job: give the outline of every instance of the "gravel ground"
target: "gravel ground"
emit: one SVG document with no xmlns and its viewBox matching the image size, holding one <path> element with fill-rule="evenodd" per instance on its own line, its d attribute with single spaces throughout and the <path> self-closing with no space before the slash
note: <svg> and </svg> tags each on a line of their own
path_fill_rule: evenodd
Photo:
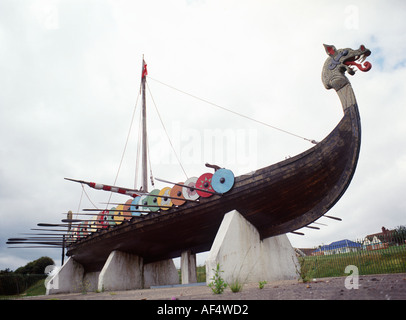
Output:
<svg viewBox="0 0 406 320">
<path fill-rule="evenodd" d="M 59 294 L 46 296 L 26 297 L 21 300 L 406 300 L 406 273 L 398 274 L 383 274 L 377 275 L 359 276 L 359 284 L 358 289 L 347 289 L 345 285 L 346 277 L 327 278 L 315 279 L 312 281 L 305 283 L 293 280 L 280 281 L 266 284 L 263 289 L 259 289 L 258 283 L 253 283 L 245 284 L 240 292 L 234 294 L 230 289 L 226 289 L 224 293 L 219 295 L 213 294 L 210 288 L 206 286 L 188 286 L 159 288 L 136 290 L 95 293 L 91 292 L 84 294 Z"/>
</svg>

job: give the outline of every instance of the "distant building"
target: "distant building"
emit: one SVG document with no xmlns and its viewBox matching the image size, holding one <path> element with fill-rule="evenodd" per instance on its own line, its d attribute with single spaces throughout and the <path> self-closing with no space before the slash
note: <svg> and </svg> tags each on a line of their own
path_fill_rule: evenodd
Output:
<svg viewBox="0 0 406 320">
<path fill-rule="evenodd" d="M 374 250 L 383 249 L 388 247 L 388 243 L 384 243 L 376 236 L 371 237 L 373 238 L 367 236 L 363 241 L 363 249 L 366 250 Z"/>
<path fill-rule="evenodd" d="M 328 255 L 344 253 L 355 252 L 362 249 L 362 244 L 351 241 L 347 239 L 343 240 L 342 240 L 334 242 L 328 245 L 324 245 L 317 248 L 313 254 L 314 255 Z"/>
<path fill-rule="evenodd" d="M 384 227 L 381 228 L 382 231 L 378 233 L 368 235 L 364 238 L 363 245 L 364 250 L 373 250 L 384 249 L 388 247 L 389 243 L 393 241 L 393 231 L 395 230 L 389 230 Z"/>
<path fill-rule="evenodd" d="M 384 227 L 382 227 L 381 230 L 382 230 L 381 232 L 369 235 L 368 234 L 365 238 L 370 240 L 371 242 L 375 236 L 376 237 L 383 243 L 387 242 L 391 242 L 393 236 L 394 230 L 389 230 Z"/>
<path fill-rule="evenodd" d="M 308 256 L 314 255 L 314 251 L 317 249 L 311 248 L 294 248 L 295 251 L 297 256 L 303 256 L 301 257 Z"/>
</svg>

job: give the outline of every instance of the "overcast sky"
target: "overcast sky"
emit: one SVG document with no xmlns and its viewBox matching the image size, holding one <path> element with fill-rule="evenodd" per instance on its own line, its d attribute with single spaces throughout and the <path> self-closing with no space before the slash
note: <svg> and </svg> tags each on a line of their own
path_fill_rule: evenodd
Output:
<svg viewBox="0 0 406 320">
<path fill-rule="evenodd" d="M 333 129 L 342 117 L 341 105 L 335 92 L 325 90 L 319 77 L 326 56 L 322 43 L 343 47 L 358 48 L 362 43 L 371 50 L 372 71 L 366 73 L 358 72 L 350 78 L 359 104 L 362 124 L 362 144 L 359 162 L 353 181 L 345 194 L 328 214 L 343 218 L 342 222 L 321 218 L 319 222 L 327 224 L 318 231 L 303 229 L 306 236 L 288 235 L 294 247 L 311 247 L 343 239 L 354 239 L 380 231 L 381 227 L 392 228 L 406 224 L 406 128 L 404 124 L 406 117 L 406 4 L 403 0 L 371 1 L 242 1 L 208 0 L 114 1 L 0 0 L 0 269 L 14 269 L 45 254 L 60 263 L 60 250 L 30 249 L 7 249 L 6 239 L 28 232 L 40 222 L 58 223 L 66 211 L 94 207 L 79 185 L 62 179 L 66 177 L 111 184 L 115 181 L 139 91 L 142 55 L 148 64 L 148 86 L 153 98 L 148 96 L 148 124 L 152 170 L 154 177 L 177 181 L 186 179 L 170 147 L 154 106 L 158 108 L 167 131 L 189 177 L 208 172 L 203 163 L 210 162 L 231 169 L 237 175 L 270 165 L 312 147 L 307 141 L 249 121 L 173 90 L 155 80 L 303 137 L 320 141 Z M 134 188 L 138 116 L 137 112 L 116 184 Z M 95 205 L 108 201 L 109 193 L 86 188 L 86 192 Z M 111 201 L 126 201 L 124 196 L 114 195 Z M 157 183 L 154 188 L 161 188 L 167 185 Z M 212 139 L 219 133 L 223 140 Z"/>
</svg>

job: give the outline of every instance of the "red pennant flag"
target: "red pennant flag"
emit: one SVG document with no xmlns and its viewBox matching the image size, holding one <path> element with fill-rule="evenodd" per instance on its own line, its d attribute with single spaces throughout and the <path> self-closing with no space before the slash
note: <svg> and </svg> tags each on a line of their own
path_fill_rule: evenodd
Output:
<svg viewBox="0 0 406 320">
<path fill-rule="evenodd" d="M 142 78 L 145 78 L 148 74 L 147 69 L 147 65 L 144 60 L 144 68 L 142 74 Z"/>
</svg>

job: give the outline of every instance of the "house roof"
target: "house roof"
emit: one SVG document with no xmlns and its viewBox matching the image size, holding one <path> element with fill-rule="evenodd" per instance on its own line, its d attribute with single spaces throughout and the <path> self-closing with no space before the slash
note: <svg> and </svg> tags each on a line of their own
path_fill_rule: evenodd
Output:
<svg viewBox="0 0 406 320">
<path fill-rule="evenodd" d="M 383 239 L 387 239 L 389 237 L 393 234 L 395 230 L 391 230 L 387 229 L 384 227 L 382 227 L 382 232 L 377 233 L 368 235 L 364 238 L 371 239 L 373 239 L 374 236 L 378 237 L 382 237 Z"/>
<path fill-rule="evenodd" d="M 359 243 L 357 243 L 347 239 L 338 241 L 334 242 L 330 243 L 332 244 L 320 246 L 316 251 L 327 251 L 342 248 L 360 248 L 363 246 Z"/>
<path fill-rule="evenodd" d="M 308 256 L 313 255 L 311 254 L 317 250 L 313 248 L 312 248 L 296 248 L 306 256 Z"/>
</svg>

